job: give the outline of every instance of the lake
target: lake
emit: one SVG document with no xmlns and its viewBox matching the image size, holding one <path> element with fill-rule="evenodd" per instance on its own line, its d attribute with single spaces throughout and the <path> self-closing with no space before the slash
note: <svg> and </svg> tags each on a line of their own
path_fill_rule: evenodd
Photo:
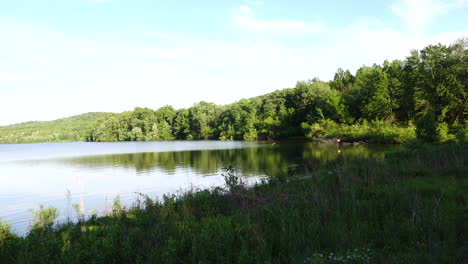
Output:
<svg viewBox="0 0 468 264">
<path fill-rule="evenodd" d="M 13 232 L 23 235 L 30 229 L 32 214 L 31 209 L 37 209 L 39 205 L 52 206 L 59 210 L 59 220 L 76 219 L 76 213 L 72 208 L 72 204 L 79 204 L 81 208 L 88 216 L 93 210 L 101 214 L 111 210 L 114 199 L 117 195 L 124 206 L 129 206 L 144 195 L 154 198 L 160 198 L 163 194 L 178 193 L 193 189 L 211 188 L 224 185 L 223 167 L 231 164 L 248 183 L 252 184 L 266 177 L 289 174 L 300 176 L 309 174 L 327 164 L 339 166 L 358 157 L 383 157 L 384 151 L 395 147 L 374 145 L 370 146 L 355 146 L 321 145 L 309 142 L 283 142 L 279 143 L 228 141 L 160 141 L 156 142 L 115 142 L 101 143 L 79 142 L 25 144 L 0 145 L 0 220 L 11 224 Z"/>
</svg>

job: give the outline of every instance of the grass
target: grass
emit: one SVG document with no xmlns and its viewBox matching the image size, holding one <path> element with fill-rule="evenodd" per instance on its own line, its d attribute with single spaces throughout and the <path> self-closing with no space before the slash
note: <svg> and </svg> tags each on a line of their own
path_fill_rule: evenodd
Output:
<svg viewBox="0 0 468 264">
<path fill-rule="evenodd" d="M 363 142 L 387 144 L 398 144 L 405 143 L 416 138 L 416 128 L 412 123 L 405 126 L 398 126 L 389 122 L 377 120 L 371 121 L 362 121 L 362 122 L 350 125 L 336 123 L 331 120 L 323 120 L 319 122 L 309 125 L 305 123 L 302 126 L 307 138 L 339 138 L 344 142 Z"/>
<path fill-rule="evenodd" d="M 273 177 L 266 182 L 249 188 L 245 186 L 234 169 L 228 168 L 225 174 L 227 187 L 208 190 L 194 190 L 178 196 L 172 195 L 164 196 L 162 200 L 154 200 L 146 197 L 130 208 L 122 208 L 117 201 L 112 213 L 103 217 L 91 216 L 86 221 L 57 225 L 52 228 L 42 228 L 36 225 L 26 237 L 15 237 L 4 225 L 0 225 L 0 263 L 299 263 L 465 263 L 468 256 L 468 191 L 468 145 L 443 145 L 420 148 L 410 148 L 386 154 L 384 159 L 369 159 L 355 160 L 347 165 L 339 160 L 301 180 L 284 177 Z"/>
</svg>

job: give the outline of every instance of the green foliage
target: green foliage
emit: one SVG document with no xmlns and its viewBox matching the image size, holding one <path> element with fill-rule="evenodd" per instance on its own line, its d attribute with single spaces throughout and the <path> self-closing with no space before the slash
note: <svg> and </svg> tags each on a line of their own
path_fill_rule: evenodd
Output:
<svg viewBox="0 0 468 264">
<path fill-rule="evenodd" d="M 191 134 L 194 139 L 214 139 L 214 127 L 216 119 L 219 114 L 219 107 L 212 103 L 202 101 L 202 102 L 196 104 L 189 109 L 189 113 L 191 118 Z"/>
<path fill-rule="evenodd" d="M 176 112 L 175 117 L 173 121 L 173 128 L 174 134 L 177 139 L 188 139 L 190 134 L 190 119 L 189 112 L 185 109 L 181 109 Z"/>
<path fill-rule="evenodd" d="M 439 139 L 439 131 L 438 127 L 439 125 L 437 121 L 437 114 L 435 110 L 428 110 L 419 117 L 416 121 L 416 133 L 418 137 L 418 139 L 420 139 L 426 142 L 437 142 Z M 442 133 L 447 132 L 444 130 L 442 130 Z"/>
<path fill-rule="evenodd" d="M 237 193 L 241 192 L 245 190 L 245 184 L 242 179 L 241 177 L 235 169 L 230 165 L 223 168 L 223 175 L 225 182 L 226 187 L 229 192 L 232 193 Z"/>
<path fill-rule="evenodd" d="M 431 45 L 420 51 L 417 63 L 413 66 L 417 68 L 419 85 L 416 90 L 418 103 L 417 107 L 419 107 L 424 110 L 429 109 L 437 109 L 439 112 L 438 121 L 442 122 L 446 122 L 451 125 L 461 118 L 462 120 L 467 116 L 463 116 L 466 111 L 468 94 L 466 71 L 467 60 L 466 57 L 467 53 L 468 41 L 466 40 L 460 40 L 450 46 L 440 45 Z M 417 57 L 417 54 L 412 55 Z"/>
<path fill-rule="evenodd" d="M 437 128 L 438 142 L 442 142 L 442 143 L 450 141 L 452 141 L 455 139 L 455 135 L 449 133 L 449 127 L 447 123 L 446 122 L 442 122 L 437 125 Z"/>
<path fill-rule="evenodd" d="M 458 127 L 455 136 L 456 134 L 456 139 L 458 143 L 468 142 L 468 122 L 467 122 L 463 125 Z"/>
<path fill-rule="evenodd" d="M 344 71 L 343 69 L 339 68 L 335 74 L 334 77 L 333 81 L 330 82 L 330 87 L 341 92 L 343 92 L 347 91 L 352 88 L 352 86 L 354 82 L 354 77 L 349 70 Z"/>
<path fill-rule="evenodd" d="M 54 223 L 58 216 L 58 212 L 56 208 L 50 207 L 46 208 L 41 204 L 37 210 L 32 210 L 34 222 L 33 223 L 33 229 L 51 229 L 54 224 Z"/>
<path fill-rule="evenodd" d="M 317 123 L 310 125 L 307 123 L 303 122 L 301 125 L 301 127 L 303 130 L 306 137 L 312 139 L 319 138 L 325 135 L 325 130 L 321 124 Z"/>
<path fill-rule="evenodd" d="M 93 124 L 94 121 L 103 117 L 111 115 L 110 113 L 88 113 L 52 121 L 38 122 L 29 122 L 6 126 L 0 127 L 0 144 L 9 143 L 25 143 L 48 142 L 71 141 L 84 141 L 89 130 Z"/>
<path fill-rule="evenodd" d="M 15 237 L 15 235 L 11 233 L 11 227 L 9 224 L 5 223 L 2 222 L 0 218 L 0 246 L 1 246 L 3 241 L 5 241 L 9 239 L 14 239 Z"/>
<path fill-rule="evenodd" d="M 302 127 L 306 136 L 311 139 L 316 138 L 338 138 L 343 143 L 363 142 L 378 143 L 404 143 L 415 138 L 415 127 L 410 123 L 402 128 L 392 123 L 377 120 L 368 122 L 364 120 L 360 123 L 356 123 L 352 125 L 338 124 L 331 120 L 327 119 L 313 124 L 302 123 Z"/>
<path fill-rule="evenodd" d="M 243 136 L 243 139 L 246 140 L 252 141 L 258 139 L 258 131 L 254 128 L 250 128 L 248 131 L 247 130 Z"/>
<path fill-rule="evenodd" d="M 388 79 L 387 74 L 383 71 L 381 66 L 374 65 L 371 67 L 364 66 L 358 69 L 356 76 L 355 89 L 359 90 L 354 94 L 357 97 L 352 100 L 359 103 L 358 108 L 360 114 L 353 117 L 357 118 L 364 118 L 368 120 L 377 119 L 382 120 L 387 118 L 392 112 L 393 106 L 391 103 L 388 86 Z"/>
<path fill-rule="evenodd" d="M 279 139 L 304 136 L 310 138 L 333 137 L 344 137 L 348 140 L 367 141 L 385 143 L 399 143 L 406 142 L 415 137 L 413 123 L 416 123 L 418 137 L 422 140 L 432 142 L 446 142 L 455 140 L 454 128 L 464 124 L 468 111 L 467 82 L 467 39 L 462 39 L 449 46 L 439 45 L 431 45 L 420 51 L 413 51 L 405 61 L 396 60 L 391 62 L 385 61 L 383 65 L 361 66 L 353 76 L 348 70 L 338 69 L 333 80 L 327 83 L 316 79 L 297 82 L 295 88 L 279 90 L 259 97 L 247 99 L 225 106 L 217 106 L 211 103 L 201 102 L 188 109 L 175 110 L 168 108 L 171 114 L 165 115 L 165 133 L 150 136 L 151 140 L 168 139 L 173 135 L 178 139 L 211 139 L 234 140 Z M 128 140 L 144 140 L 145 130 L 142 137 L 135 135 Z M 101 140 L 116 140 L 108 136 L 103 136 Z M 158 122 L 157 129 L 162 128 Z"/>
<path fill-rule="evenodd" d="M 174 121 L 176 114 L 175 110 L 171 106 L 166 106 L 154 111 L 148 108 L 137 108 L 133 111 L 129 111 L 118 114 L 114 114 L 106 117 L 95 122 L 94 127 L 89 133 L 87 140 L 90 141 L 137 141 L 160 140 L 167 140 L 174 139 L 173 133 L 171 125 Z"/>
<path fill-rule="evenodd" d="M 114 200 L 112 208 L 113 213 L 117 214 L 121 214 L 123 210 L 123 208 L 121 204 L 120 198 L 118 195 Z"/>
</svg>

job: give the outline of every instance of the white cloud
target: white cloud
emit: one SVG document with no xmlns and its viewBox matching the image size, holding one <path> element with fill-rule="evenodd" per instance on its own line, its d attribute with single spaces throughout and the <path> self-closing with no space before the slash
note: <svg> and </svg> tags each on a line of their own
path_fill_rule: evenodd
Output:
<svg viewBox="0 0 468 264">
<path fill-rule="evenodd" d="M 0 112 L 15 113 L 1 118 L 0 125 L 31 120 L 48 120 L 90 111 L 110 111 L 119 112 L 131 109 L 136 106 L 144 106 L 155 108 L 170 104 L 177 108 L 190 106 L 197 101 L 213 101 L 219 104 L 231 103 L 242 98 L 255 96 L 269 92 L 275 89 L 290 87 L 305 74 L 305 67 L 301 70 L 295 69 L 295 65 L 302 65 L 303 58 L 293 54 L 287 49 L 277 44 L 249 42 L 228 43 L 224 42 L 188 39 L 181 36 L 173 36 L 162 33 L 146 34 L 154 40 L 149 43 L 160 43 L 156 39 L 164 38 L 165 45 L 133 44 L 91 39 L 44 29 L 42 34 L 33 36 L 27 39 L 28 31 L 17 32 L 13 30 L 9 32 L 0 30 L 0 55 L 3 59 L 0 63 L 0 93 L 2 97 Z M 271 76 L 279 72 L 283 73 L 280 78 Z M 14 29 L 15 23 L 9 25 Z M 9 42 L 1 42 L 6 38 Z"/>
<path fill-rule="evenodd" d="M 467 3 L 467 0 L 400 0 L 396 3 L 391 6 L 392 11 L 403 19 L 409 28 L 412 33 L 422 33 L 427 24 L 437 17 L 445 14 L 451 9 L 461 7 Z"/>
<path fill-rule="evenodd" d="M 19 74 L 12 73 L 6 72 L 0 72 L 0 82 L 4 82 L 19 81 L 23 81 L 28 79 L 28 76 L 23 75 Z"/>
<path fill-rule="evenodd" d="M 283 32 L 291 32 L 296 33 L 309 32 L 320 31 L 324 26 L 320 23 L 308 23 L 300 21 L 288 20 L 260 20 L 256 18 L 255 14 L 251 8 L 247 5 L 243 5 L 238 8 L 233 9 L 231 15 L 231 21 L 234 26 L 241 28 L 255 31 L 272 32 Z"/>
<path fill-rule="evenodd" d="M 324 80 L 329 80 L 339 66 L 354 71 L 363 64 L 381 63 L 386 59 L 403 59 L 413 49 L 440 42 L 447 44 L 466 34 L 459 32 L 425 36 L 403 33 L 387 28 L 379 28 L 373 23 L 359 23 L 343 29 L 327 30 L 320 35 L 321 42 L 315 41 L 313 34 L 300 34 L 299 46 L 289 46 L 280 40 L 256 42 L 235 41 L 231 42 L 188 38 L 182 35 L 139 29 L 119 32 L 123 37 L 121 42 L 96 39 L 64 32 L 58 32 L 48 27 L 35 26 L 9 21 L 8 27 L 0 28 L 0 89 L 1 98 L 0 112 L 12 114 L 0 116 L 0 125 L 32 120 L 48 120 L 91 111 L 106 111 L 119 112 L 132 109 L 136 106 L 156 108 L 169 104 L 177 108 L 190 106 L 195 102 L 203 100 L 223 104 L 267 93 L 279 89 L 294 86 L 297 80 L 306 80 L 316 76 Z M 128 36 L 135 36 L 138 41 Z"/>
<path fill-rule="evenodd" d="M 441 43 L 447 45 L 451 44 L 464 34 L 461 32 L 452 32 L 423 36 L 403 33 L 393 29 L 389 28 L 367 29 L 363 28 L 362 30 L 353 32 L 342 36 L 343 41 L 335 41 L 329 45 L 317 48 L 313 51 L 316 55 L 317 60 L 321 60 L 321 67 L 328 78 L 332 78 L 332 75 L 338 67 L 349 69 L 354 73 L 361 65 L 371 65 L 375 63 L 380 64 L 385 60 L 391 61 L 396 59 L 403 60 L 410 55 L 410 51 L 414 49 L 421 49 L 430 44 L 434 44 Z"/>
</svg>

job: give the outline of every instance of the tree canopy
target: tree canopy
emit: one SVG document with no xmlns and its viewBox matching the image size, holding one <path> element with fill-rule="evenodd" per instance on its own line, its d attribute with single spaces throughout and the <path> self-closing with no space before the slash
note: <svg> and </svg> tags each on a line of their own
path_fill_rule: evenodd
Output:
<svg viewBox="0 0 468 264">
<path fill-rule="evenodd" d="M 315 78 L 308 81 L 299 81 L 294 88 L 288 88 L 250 99 L 244 99 L 232 104 L 221 106 L 202 101 L 187 109 L 176 110 L 167 105 L 155 111 L 145 108 L 106 117 L 96 123 L 87 140 L 96 141 L 144 140 L 173 139 L 213 139 L 238 140 L 276 139 L 305 136 L 311 132 L 312 124 L 327 121 L 347 125 L 362 124 L 362 122 L 381 121 L 400 126 L 416 123 L 419 137 L 434 140 L 450 137 L 450 131 L 458 127 L 466 128 L 467 106 L 468 62 L 467 39 L 461 39 L 451 45 L 431 45 L 419 51 L 415 50 L 404 60 L 384 61 L 382 65 L 361 66 L 354 75 L 348 70 L 338 69 L 333 80 L 326 82 Z"/>
</svg>

